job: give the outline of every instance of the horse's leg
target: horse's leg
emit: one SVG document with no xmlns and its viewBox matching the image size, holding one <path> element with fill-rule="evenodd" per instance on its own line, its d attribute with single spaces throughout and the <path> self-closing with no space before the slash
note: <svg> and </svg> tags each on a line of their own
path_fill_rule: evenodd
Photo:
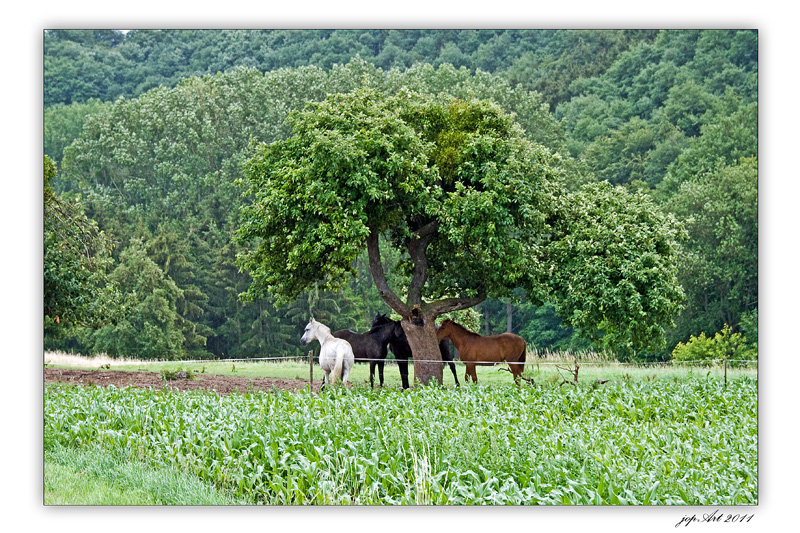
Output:
<svg viewBox="0 0 800 533">
<path fill-rule="evenodd" d="M 408 372 L 408 359 L 401 359 L 397 361 L 401 377 L 402 385 L 403 389 L 409 389 Z"/>
<path fill-rule="evenodd" d="M 524 363 L 519 361 L 515 364 L 515 368 L 513 373 L 514 379 L 517 384 L 519 384 L 519 380 L 524 371 Z"/>
<path fill-rule="evenodd" d="M 384 367 L 385 361 L 382 360 L 377 363 L 378 367 L 379 378 L 380 386 L 382 389 L 384 386 Z"/>
<path fill-rule="evenodd" d="M 518 357 L 516 362 L 512 368 L 512 373 L 516 384 L 519 386 L 519 379 L 524 371 L 524 364 L 526 357 L 526 345 L 523 345 L 522 351 Z"/>
<path fill-rule="evenodd" d="M 454 378 L 455 383 L 457 387 L 460 386 L 459 382 L 457 378 L 457 374 L 456 372 L 455 365 L 451 360 L 449 363 L 450 368 Z"/>
<path fill-rule="evenodd" d="M 519 378 L 522 372 L 522 365 L 518 362 L 509 363 L 510 368 L 514 380 L 516 385 L 519 386 Z"/>
<path fill-rule="evenodd" d="M 370 387 L 374 389 L 374 375 L 376 362 L 372 360 L 371 360 L 369 364 L 370 364 Z"/>
<path fill-rule="evenodd" d="M 476 367 L 474 363 L 466 363 L 465 382 L 469 382 L 471 376 L 473 383 L 477 383 Z"/>
</svg>

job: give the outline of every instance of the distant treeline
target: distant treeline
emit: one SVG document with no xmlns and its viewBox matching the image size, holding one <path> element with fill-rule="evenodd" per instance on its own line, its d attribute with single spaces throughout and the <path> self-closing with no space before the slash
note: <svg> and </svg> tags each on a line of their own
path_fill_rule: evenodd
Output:
<svg viewBox="0 0 800 533">
<path fill-rule="evenodd" d="M 125 33 L 115 30 L 48 30 L 45 35 L 45 104 L 84 102 L 91 98 L 109 101 L 121 96 L 135 97 L 157 86 L 173 87 L 183 78 L 224 72 L 238 66 L 252 67 L 264 71 L 313 65 L 325 70 L 348 62 L 357 55 L 381 69 L 406 68 L 418 63 L 427 63 L 437 67 L 443 64 L 496 73 L 506 73 L 511 81 L 540 92 L 552 107 L 572 96 L 569 87 L 572 81 L 602 73 L 620 53 L 638 43 L 651 43 L 659 33 L 655 30 L 353 30 L 135 30 Z"/>
</svg>

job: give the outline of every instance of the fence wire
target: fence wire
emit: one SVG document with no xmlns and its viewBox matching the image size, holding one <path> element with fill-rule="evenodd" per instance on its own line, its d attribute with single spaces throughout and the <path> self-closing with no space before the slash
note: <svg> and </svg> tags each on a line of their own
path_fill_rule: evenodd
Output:
<svg viewBox="0 0 800 533">
<path fill-rule="evenodd" d="M 716 362 L 723 363 L 725 359 L 711 359 L 687 361 L 626 362 L 610 361 L 584 361 L 572 359 L 563 361 L 545 361 L 527 360 L 523 363 L 514 363 L 532 366 L 562 366 L 576 363 L 582 366 L 611 366 L 615 365 L 626 366 L 665 366 Z M 279 356 L 275 357 L 254 358 L 220 359 L 180 360 L 166 360 L 138 361 L 134 364 L 169 364 L 212 363 L 272 361 L 297 360 L 303 362 L 308 361 L 308 356 Z M 412 363 L 416 361 L 424 363 L 439 363 L 446 364 L 450 362 L 461 364 L 466 363 L 458 358 L 451 361 L 411 359 L 407 360 Z M 356 362 L 380 362 L 397 363 L 398 359 L 388 359 L 360 358 L 356 357 Z M 727 359 L 728 363 L 758 363 L 758 360 Z M 313 361 L 319 362 L 318 355 L 313 355 Z M 121 362 L 118 364 L 132 364 L 128 362 Z M 498 364 L 505 362 L 501 360 Z"/>
</svg>

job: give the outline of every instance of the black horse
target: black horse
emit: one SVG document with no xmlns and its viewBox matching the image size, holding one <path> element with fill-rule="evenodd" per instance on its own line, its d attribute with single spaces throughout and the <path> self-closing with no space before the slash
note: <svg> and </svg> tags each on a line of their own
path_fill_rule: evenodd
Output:
<svg viewBox="0 0 800 533">
<path fill-rule="evenodd" d="M 355 362 L 370 363 L 370 385 L 374 388 L 374 373 L 377 365 L 378 370 L 380 386 L 384 386 L 384 365 L 387 354 L 388 346 L 393 336 L 391 328 L 381 326 L 371 328 L 368 332 L 360 334 L 351 330 L 341 330 L 333 332 L 333 336 L 348 341 L 352 347 Z M 404 383 L 404 387 L 407 388 L 407 361 L 406 364 Z M 401 367 L 401 376 L 404 371 Z"/>
<path fill-rule="evenodd" d="M 412 353 L 406 336 L 400 322 L 391 320 L 384 314 L 378 314 L 374 319 L 372 325 L 373 330 L 379 327 L 388 328 L 392 333 L 390 337 L 389 345 L 398 363 L 404 388 L 408 388 L 408 360 L 412 358 Z M 442 361 L 448 363 L 452 372 L 456 386 L 460 386 L 456 373 L 455 366 L 450 350 L 450 341 L 444 338 L 439 344 Z"/>
</svg>

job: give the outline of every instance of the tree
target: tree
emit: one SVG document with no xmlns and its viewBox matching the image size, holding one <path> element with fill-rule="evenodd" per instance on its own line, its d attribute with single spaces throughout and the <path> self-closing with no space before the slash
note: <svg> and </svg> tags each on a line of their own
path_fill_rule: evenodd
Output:
<svg viewBox="0 0 800 533">
<path fill-rule="evenodd" d="M 372 276 L 382 298 L 399 316 L 415 357 L 415 377 L 424 384 L 443 378 L 434 320 L 441 313 L 473 307 L 488 296 L 507 297 L 518 286 L 540 304 L 553 294 L 563 302 L 567 321 L 580 328 L 603 327 L 609 344 L 639 346 L 657 342 L 660 325 L 676 311 L 680 293 L 672 263 L 676 231 L 647 199 L 610 188 L 586 188 L 574 195 L 565 192 L 559 170 L 560 157 L 527 139 L 512 117 L 492 102 L 425 96 L 406 90 L 390 97 L 366 86 L 351 93 L 333 95 L 290 116 L 293 135 L 284 140 L 260 145 L 244 170 L 252 203 L 243 208 L 237 239 L 247 250 L 239 255 L 239 265 L 254 277 L 243 299 L 255 299 L 269 294 L 288 302 L 309 286 L 335 289 L 344 285 L 361 250 L 367 249 Z M 404 253 L 398 268 L 407 281 L 401 286 L 389 286 L 381 259 L 381 236 L 385 244 Z M 594 275 L 601 279 L 583 286 L 572 285 L 567 277 L 554 275 L 554 269 L 565 267 L 587 280 Z M 646 255 L 642 261 L 630 255 L 641 245 Z M 616 223 L 626 223 L 627 237 L 620 237 Z M 586 206 L 597 199 L 601 205 L 595 211 Z M 587 306 L 577 310 L 586 295 Z"/>
<path fill-rule="evenodd" d="M 681 281 L 687 294 L 687 306 L 678 321 L 675 341 L 682 341 L 702 331 L 709 332 L 719 331 L 727 324 L 735 331 L 740 331 L 740 321 L 758 308 L 758 167 L 756 158 L 742 158 L 736 166 L 722 165 L 714 172 L 696 177 L 681 184 L 677 192 L 664 206 L 686 222 L 689 240 L 679 261 Z"/>
<path fill-rule="evenodd" d="M 564 321 L 604 348 L 615 351 L 620 358 L 632 358 L 637 350 L 663 347 L 665 329 L 679 311 L 684 294 L 678 278 L 679 241 L 685 238 L 685 233 L 673 216 L 662 212 L 649 196 L 643 193 L 632 194 L 607 182 L 586 185 L 560 205 L 563 211 L 554 216 L 552 244 L 549 249 L 550 270 L 545 280 L 557 311 Z"/>
<path fill-rule="evenodd" d="M 55 163 L 48 157 L 44 155 L 44 188 L 43 283 L 45 335 L 54 338 L 64 335 L 73 327 L 98 327 L 111 321 L 118 310 L 119 294 L 117 287 L 108 279 L 107 272 L 113 262 L 111 258 L 111 240 L 98 228 L 96 222 L 85 215 L 81 203 L 77 200 L 68 200 L 57 195 L 49 185 L 56 175 Z"/>
<path fill-rule="evenodd" d="M 110 276 L 125 295 L 126 313 L 116 323 L 105 325 L 92 335 L 95 352 L 105 352 L 114 357 L 123 356 L 150 359 L 182 359 L 185 354 L 181 318 L 176 309 L 176 304 L 184 294 L 147 254 L 143 242 L 133 238 L 131 246 L 122 252 L 120 263 Z"/>
</svg>

